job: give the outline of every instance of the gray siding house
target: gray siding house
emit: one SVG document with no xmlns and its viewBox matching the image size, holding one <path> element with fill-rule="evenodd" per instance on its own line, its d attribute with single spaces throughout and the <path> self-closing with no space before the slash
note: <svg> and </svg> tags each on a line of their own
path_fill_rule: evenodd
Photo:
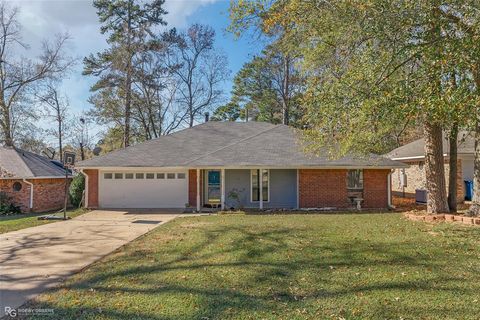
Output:
<svg viewBox="0 0 480 320">
<path fill-rule="evenodd" d="M 92 208 L 179 208 L 190 207 L 199 211 L 205 208 L 227 209 L 232 208 L 321 208 L 325 207 L 348 208 L 360 202 L 364 208 L 387 208 L 390 203 L 390 176 L 392 169 L 407 167 L 403 164 L 377 155 L 365 157 L 349 157 L 333 160 L 326 156 L 305 154 L 301 146 L 301 133 L 288 126 L 259 122 L 216 122 L 212 121 L 187 129 L 79 163 L 78 167 L 87 178 L 87 205 Z"/>
</svg>

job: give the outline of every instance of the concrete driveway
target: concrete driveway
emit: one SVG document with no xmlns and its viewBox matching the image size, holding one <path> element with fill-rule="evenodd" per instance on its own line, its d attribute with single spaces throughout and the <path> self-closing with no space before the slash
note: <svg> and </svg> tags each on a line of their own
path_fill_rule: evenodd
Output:
<svg viewBox="0 0 480 320">
<path fill-rule="evenodd" d="M 0 317 L 4 316 L 5 307 L 16 308 L 46 289 L 58 284 L 66 277 L 78 271 L 122 246 L 156 227 L 173 219 L 180 215 L 178 211 L 111 211 L 97 210 L 85 214 L 71 220 L 58 222 L 6 233 L 0 235 Z"/>
</svg>

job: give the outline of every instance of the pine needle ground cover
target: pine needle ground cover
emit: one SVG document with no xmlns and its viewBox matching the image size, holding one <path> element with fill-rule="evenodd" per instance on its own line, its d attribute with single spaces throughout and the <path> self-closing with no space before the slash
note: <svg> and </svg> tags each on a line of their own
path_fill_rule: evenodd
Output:
<svg viewBox="0 0 480 320">
<path fill-rule="evenodd" d="M 480 228 L 451 224 L 437 224 L 433 225 L 405 220 L 399 213 L 372 214 L 272 215 L 231 215 L 179 218 L 156 229 L 74 276 L 61 286 L 40 296 L 27 307 L 54 308 L 53 318 L 67 319 L 478 319 L 480 312 Z"/>
</svg>

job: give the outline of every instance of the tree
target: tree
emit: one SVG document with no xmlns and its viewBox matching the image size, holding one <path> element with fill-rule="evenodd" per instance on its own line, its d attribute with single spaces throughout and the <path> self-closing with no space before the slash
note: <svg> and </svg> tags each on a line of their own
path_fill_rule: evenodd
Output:
<svg viewBox="0 0 480 320">
<path fill-rule="evenodd" d="M 309 140 L 315 142 L 308 145 L 313 153 L 328 145 L 332 156 L 341 156 L 347 153 L 364 153 L 384 151 L 391 143 L 387 138 L 408 124 L 422 123 L 425 142 L 426 171 L 428 198 L 427 211 L 431 213 L 448 212 L 444 169 L 442 131 L 447 123 L 452 119 L 451 114 L 461 101 L 468 102 L 468 92 L 451 85 L 451 76 L 461 58 L 464 40 L 458 31 L 443 14 L 450 7 L 437 1 L 380 1 L 367 3 L 346 1 L 338 1 L 333 5 L 326 3 L 290 1 L 271 2 L 257 1 L 235 1 L 233 5 L 233 24 L 241 28 L 254 24 L 267 33 L 280 30 L 282 47 L 302 56 L 302 71 L 308 75 L 307 89 L 303 98 L 307 110 L 306 119 L 310 128 L 305 133 Z M 465 103 L 470 109 L 473 103 Z M 287 28 L 293 24 L 296 28 Z"/>
<path fill-rule="evenodd" d="M 186 32 L 178 32 L 174 29 L 164 34 L 163 39 L 170 44 L 169 53 L 167 56 L 167 65 L 178 81 L 176 103 L 180 105 L 182 109 L 186 110 L 186 121 L 188 126 L 192 127 L 195 121 L 206 111 L 212 108 L 223 99 L 222 83 L 227 79 L 229 74 L 226 57 L 215 49 L 214 44 L 215 32 L 211 27 L 194 23 Z"/>
<path fill-rule="evenodd" d="M 92 137 L 90 133 L 90 126 L 92 121 L 88 115 L 83 113 L 73 119 L 72 122 L 71 143 L 74 147 L 74 149 L 80 151 L 76 154 L 79 154 L 81 160 L 85 160 L 89 155 L 92 148 Z"/>
<path fill-rule="evenodd" d="M 35 88 L 44 81 L 53 78 L 62 74 L 73 64 L 73 60 L 64 55 L 64 48 L 66 43 L 69 38 L 68 35 L 57 35 L 53 42 L 43 41 L 40 56 L 35 59 L 28 59 L 22 56 L 21 51 L 28 49 L 28 46 L 22 42 L 21 35 L 21 27 L 17 19 L 18 10 L 16 8 L 10 9 L 3 1 L 0 5 L 0 125 L 3 143 L 7 146 L 13 146 L 15 138 L 15 128 L 17 121 L 23 117 L 30 117 L 34 112 L 29 108 L 28 99 L 32 95 Z"/>
<path fill-rule="evenodd" d="M 46 84 L 46 87 L 41 94 L 37 94 L 37 98 L 43 106 L 45 110 L 44 117 L 52 119 L 56 122 L 56 128 L 47 130 L 47 132 L 51 133 L 56 137 L 58 141 L 59 157 L 60 161 L 63 161 L 63 143 L 66 137 L 67 132 L 65 132 L 68 127 L 67 120 L 67 112 L 69 105 L 68 97 L 62 96 L 59 92 L 57 87 L 55 83 L 51 82 Z"/>
<path fill-rule="evenodd" d="M 108 41 L 110 48 L 96 55 L 91 55 L 84 59 L 84 75 L 91 75 L 101 77 L 92 88 L 92 91 L 101 91 L 101 97 L 105 97 L 104 92 L 123 106 L 123 147 L 130 146 L 130 133 L 132 105 L 132 88 L 135 56 L 148 48 L 150 42 L 155 38 L 154 27 L 167 24 L 161 17 L 167 13 L 162 7 L 165 0 L 154 0 L 147 2 L 132 0 L 95 0 L 94 5 L 102 25 L 101 30 L 102 34 L 109 34 Z"/>
<path fill-rule="evenodd" d="M 235 121 L 239 119 L 241 115 L 241 107 L 236 103 L 232 101 L 230 102 L 217 108 L 211 118 L 212 121 Z"/>
<path fill-rule="evenodd" d="M 299 71 L 294 68 L 293 58 L 288 58 L 288 69 L 285 73 L 285 58 L 275 47 L 271 45 L 264 50 L 261 56 L 254 57 L 251 61 L 245 64 L 235 77 L 232 92 L 231 105 L 239 105 L 242 110 L 242 118 L 247 118 L 274 123 L 281 123 L 301 127 L 303 124 L 301 120 L 303 116 L 300 102 L 300 98 L 304 89 L 304 80 Z"/>
</svg>

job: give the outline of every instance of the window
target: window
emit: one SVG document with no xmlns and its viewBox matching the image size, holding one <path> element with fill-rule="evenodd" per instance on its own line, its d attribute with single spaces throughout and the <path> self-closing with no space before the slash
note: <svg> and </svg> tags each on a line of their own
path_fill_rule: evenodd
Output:
<svg viewBox="0 0 480 320">
<path fill-rule="evenodd" d="M 262 197 L 264 202 L 268 202 L 269 200 L 269 170 L 256 170 L 251 170 L 251 198 L 252 202 L 255 202 L 260 201 L 260 176 L 262 181 L 263 191 Z M 263 172 L 260 174 L 260 171 Z"/>
<path fill-rule="evenodd" d="M 144 179 L 144 173 L 136 173 L 135 177 L 137 178 L 135 179 Z"/>
<path fill-rule="evenodd" d="M 157 173 L 157 179 L 165 179 L 165 173 Z"/>
<path fill-rule="evenodd" d="M 104 175 L 104 179 L 112 179 L 113 178 L 113 174 L 111 173 L 105 173 Z"/>
<path fill-rule="evenodd" d="M 356 170 L 348 170 L 347 177 L 347 188 L 349 189 L 358 190 L 362 190 L 363 188 L 363 170 L 359 169 L 354 169 Z"/>
<path fill-rule="evenodd" d="M 115 173 L 114 175 L 115 179 L 123 179 L 123 173 Z"/>
<path fill-rule="evenodd" d="M 185 173 L 178 173 L 177 175 L 177 179 L 185 179 Z"/>
<path fill-rule="evenodd" d="M 153 173 L 147 173 L 146 175 L 146 179 L 154 179 L 155 178 L 155 174 Z"/>
<path fill-rule="evenodd" d="M 125 179 L 133 179 L 134 178 L 134 174 L 132 173 L 126 173 L 125 175 Z"/>
<path fill-rule="evenodd" d="M 13 185 L 13 190 L 17 192 L 20 191 L 21 191 L 22 187 L 22 184 L 19 182 L 15 182 Z"/>
<path fill-rule="evenodd" d="M 167 173 L 167 179 L 175 179 L 175 174 L 173 173 Z"/>
</svg>

